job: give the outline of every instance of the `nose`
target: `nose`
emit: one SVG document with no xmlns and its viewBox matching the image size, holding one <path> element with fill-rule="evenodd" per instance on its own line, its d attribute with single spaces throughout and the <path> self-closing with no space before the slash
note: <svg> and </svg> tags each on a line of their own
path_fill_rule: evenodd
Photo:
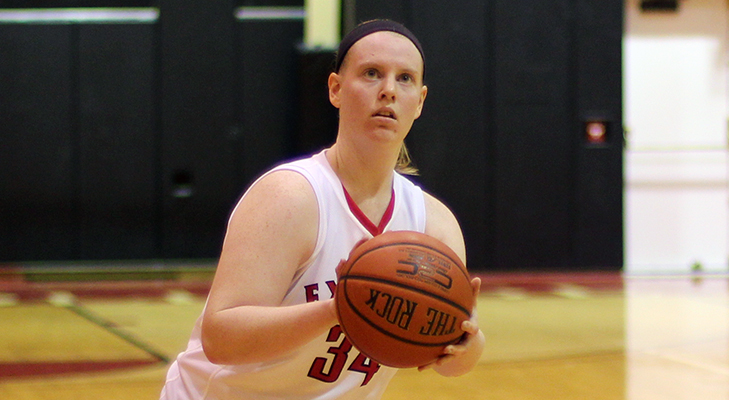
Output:
<svg viewBox="0 0 729 400">
<path fill-rule="evenodd" d="M 387 99 L 394 102 L 396 95 L 396 80 L 394 76 L 389 76 L 382 80 L 382 84 L 381 91 L 379 96 L 381 100 Z"/>
</svg>

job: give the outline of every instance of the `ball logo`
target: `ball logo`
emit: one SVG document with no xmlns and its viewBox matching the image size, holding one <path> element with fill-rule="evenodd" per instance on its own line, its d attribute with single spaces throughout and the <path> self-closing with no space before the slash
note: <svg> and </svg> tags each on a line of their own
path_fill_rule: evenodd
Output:
<svg viewBox="0 0 729 400">
<path fill-rule="evenodd" d="M 409 330 L 412 321 L 416 313 L 418 303 L 389 293 L 374 289 L 369 289 L 369 298 L 364 303 L 376 316 L 397 327 L 405 331 Z M 450 314 L 434 308 L 428 307 L 423 325 L 414 327 L 420 335 L 427 336 L 438 336 L 449 335 L 455 332 L 456 322 L 457 318 Z"/>
<path fill-rule="evenodd" d="M 418 303 L 374 289 L 370 289 L 370 298 L 365 303 L 376 315 L 383 318 L 388 322 L 402 329 L 407 330 L 409 326 Z"/>
<path fill-rule="evenodd" d="M 456 318 L 454 316 L 439 310 L 437 310 L 431 307 L 427 310 L 428 321 L 419 331 L 420 335 L 436 336 L 449 335 L 455 332 Z"/>
<path fill-rule="evenodd" d="M 398 261 L 399 265 L 400 264 L 409 266 L 405 269 L 398 269 L 397 273 L 403 275 L 428 283 L 432 284 L 444 290 L 449 290 L 452 286 L 452 278 L 448 275 L 452 264 L 447 260 L 442 258 L 436 257 L 421 250 L 413 248 L 409 248 L 406 252 L 406 258 Z"/>
</svg>

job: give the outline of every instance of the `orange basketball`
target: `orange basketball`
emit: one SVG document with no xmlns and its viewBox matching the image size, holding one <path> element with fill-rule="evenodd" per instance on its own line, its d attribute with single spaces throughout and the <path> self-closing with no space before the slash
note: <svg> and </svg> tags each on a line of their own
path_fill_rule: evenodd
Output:
<svg viewBox="0 0 729 400">
<path fill-rule="evenodd" d="M 459 341 L 464 332 L 460 329 L 462 322 L 469 319 L 474 300 L 469 275 L 462 262 L 452 249 L 433 237 L 413 231 L 394 231 L 378 235 L 353 249 L 348 259 L 340 267 L 335 299 L 339 323 L 351 343 L 363 354 L 383 365 L 400 368 L 407 368 L 425 365 L 435 360 L 442 354 L 445 346 Z"/>
</svg>

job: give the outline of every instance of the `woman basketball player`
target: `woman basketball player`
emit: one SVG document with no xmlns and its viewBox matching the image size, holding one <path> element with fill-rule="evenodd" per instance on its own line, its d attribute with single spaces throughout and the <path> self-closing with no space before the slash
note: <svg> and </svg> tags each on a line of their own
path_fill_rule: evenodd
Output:
<svg viewBox="0 0 729 400">
<path fill-rule="evenodd" d="M 340 42 L 335 69 L 328 81 L 330 102 L 339 109 L 339 129 L 335 144 L 313 157 L 282 165 L 261 176 L 246 192 L 231 215 L 219 263 L 204 312 L 194 327 L 187 349 L 171 364 L 161 398 L 166 400 L 229 399 L 378 399 L 397 370 L 377 364 L 354 349 L 337 324 L 333 295 L 337 280 L 336 267 L 359 241 L 389 230 L 412 230 L 426 233 L 445 242 L 465 261 L 465 247 L 458 221 L 445 205 L 403 177 L 409 167 L 403 143 L 415 119 L 419 118 L 427 92 L 423 82 L 425 64 L 421 45 L 409 30 L 397 23 L 383 19 L 360 24 Z M 445 376 L 458 376 L 473 369 L 484 347 L 484 334 L 478 329 L 474 311 L 472 320 L 462 323 L 467 337 L 460 343 L 447 346 L 437 362 L 419 368 L 431 368 Z M 471 284 L 477 294 L 481 281 L 476 277 Z"/>
</svg>

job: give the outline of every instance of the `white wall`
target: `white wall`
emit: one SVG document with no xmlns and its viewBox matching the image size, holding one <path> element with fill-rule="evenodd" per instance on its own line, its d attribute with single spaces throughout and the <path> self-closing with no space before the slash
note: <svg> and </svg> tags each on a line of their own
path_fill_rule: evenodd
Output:
<svg viewBox="0 0 729 400">
<path fill-rule="evenodd" d="M 625 269 L 626 273 L 688 272 L 693 263 L 700 262 L 708 271 L 726 271 L 729 258 L 729 159 L 727 151 L 727 127 L 729 118 L 729 3 L 725 0 L 682 0 L 678 13 L 642 13 L 639 8 L 639 0 L 626 0 L 624 46 L 624 118 L 627 132 L 625 207 Z"/>
</svg>

